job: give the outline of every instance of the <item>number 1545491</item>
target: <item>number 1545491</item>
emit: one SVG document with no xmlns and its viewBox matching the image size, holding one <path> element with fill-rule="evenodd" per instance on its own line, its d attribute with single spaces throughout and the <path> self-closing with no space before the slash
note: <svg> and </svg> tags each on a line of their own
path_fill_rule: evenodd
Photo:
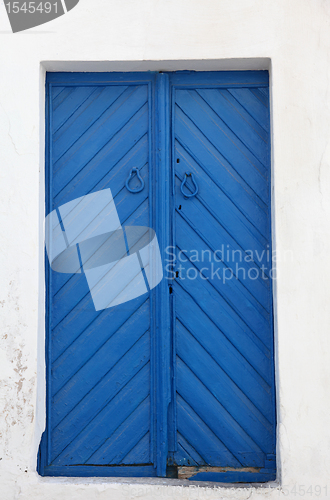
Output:
<svg viewBox="0 0 330 500">
<path fill-rule="evenodd" d="M 24 13 L 28 14 L 39 13 L 44 13 L 48 14 L 52 12 L 57 13 L 58 11 L 58 2 L 39 2 L 31 1 L 25 2 L 20 5 L 21 2 L 14 1 L 5 3 L 8 13 Z"/>
</svg>

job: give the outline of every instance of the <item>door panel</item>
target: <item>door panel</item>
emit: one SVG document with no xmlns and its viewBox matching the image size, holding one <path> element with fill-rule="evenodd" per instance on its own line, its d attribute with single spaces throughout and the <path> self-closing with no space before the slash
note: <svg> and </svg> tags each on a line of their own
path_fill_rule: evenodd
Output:
<svg viewBox="0 0 330 500">
<path fill-rule="evenodd" d="M 242 468 L 250 467 L 268 468 L 268 461 L 275 453 L 275 423 L 273 391 L 273 348 L 272 307 L 270 271 L 270 175 L 269 112 L 266 88 L 225 88 L 211 83 L 207 89 L 203 77 L 192 86 L 187 75 L 183 86 L 177 77 L 173 93 L 172 121 L 173 133 L 173 244 L 176 253 L 173 286 L 174 319 L 174 357 L 176 408 L 174 415 L 177 434 L 177 448 L 170 456 L 170 462 L 179 466 L 202 466 Z M 195 190 L 190 173 L 198 185 L 198 195 L 190 197 Z"/>
<path fill-rule="evenodd" d="M 111 465 L 135 465 L 134 472 L 121 466 L 118 475 L 154 475 L 153 458 L 153 395 L 151 391 L 151 300 L 149 292 L 115 307 L 96 311 L 84 273 L 74 274 L 54 272 L 47 261 L 48 287 L 47 303 L 48 317 L 48 376 L 47 397 L 48 401 L 46 446 L 43 460 L 44 474 L 56 475 L 59 469 L 63 475 L 80 474 L 77 468 L 84 466 L 82 475 L 103 475 L 98 466 Z M 49 109 L 48 144 L 49 164 L 47 214 L 76 198 L 110 188 L 122 226 L 150 226 L 152 222 L 149 189 L 151 136 L 150 131 L 150 77 L 138 82 L 131 76 L 125 83 L 119 78 L 105 84 L 90 85 L 83 80 L 73 85 L 64 78 L 66 85 L 58 82 L 49 83 Z M 126 189 L 125 183 L 132 167 L 138 168 L 145 185 L 143 191 L 133 194 Z M 137 179 L 132 179 L 131 187 L 138 185 Z"/>
</svg>

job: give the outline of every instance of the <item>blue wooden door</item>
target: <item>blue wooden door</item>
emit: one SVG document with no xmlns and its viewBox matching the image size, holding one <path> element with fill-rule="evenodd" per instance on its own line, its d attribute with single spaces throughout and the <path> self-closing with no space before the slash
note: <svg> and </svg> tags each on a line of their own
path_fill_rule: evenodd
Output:
<svg viewBox="0 0 330 500">
<path fill-rule="evenodd" d="M 241 84 L 218 76 L 194 74 L 173 77 L 172 125 L 173 139 L 173 194 L 172 201 L 173 275 L 173 311 L 174 349 L 173 358 L 174 382 L 172 416 L 176 426 L 172 446 L 171 462 L 181 467 L 181 473 L 188 469 L 194 479 L 249 480 L 274 477 L 275 459 L 275 434 L 272 308 L 270 269 L 270 166 L 268 81 L 259 74 Z M 230 467 L 231 471 L 215 472 L 210 467 Z M 244 472 L 244 468 L 254 468 L 253 472 Z"/>
<path fill-rule="evenodd" d="M 65 234 L 64 208 L 87 196 L 111 192 L 121 228 L 141 226 L 154 229 L 158 238 L 165 276 L 158 286 L 114 307 L 97 310 L 79 251 L 80 270 L 58 273 L 46 260 L 47 300 L 46 306 L 47 422 L 40 449 L 39 472 L 44 475 L 101 476 L 167 476 L 220 481 L 263 481 L 275 478 L 275 414 L 273 352 L 270 216 L 270 154 L 268 76 L 267 72 L 183 73 L 168 74 L 49 74 L 47 78 L 47 126 L 46 215 L 55 214 Z M 143 184 L 142 190 L 135 175 L 127 185 L 132 169 L 137 169 Z"/>
<path fill-rule="evenodd" d="M 95 310 L 86 275 L 54 272 L 46 260 L 47 280 L 47 426 L 41 458 L 41 473 L 48 475 L 156 475 L 153 465 L 153 397 L 151 389 L 151 301 L 150 292 L 112 308 Z M 48 76 L 48 167 L 46 216 L 55 209 L 91 193 L 97 193 L 110 188 L 121 226 L 152 226 L 152 209 L 149 192 L 151 136 L 151 106 L 150 101 L 152 77 L 118 76 L 100 79 L 91 74 L 87 79 L 57 74 Z M 145 189 L 132 195 L 124 186 L 132 167 L 138 168 Z M 135 188 L 136 179 L 132 179 L 131 188 Z"/>
</svg>

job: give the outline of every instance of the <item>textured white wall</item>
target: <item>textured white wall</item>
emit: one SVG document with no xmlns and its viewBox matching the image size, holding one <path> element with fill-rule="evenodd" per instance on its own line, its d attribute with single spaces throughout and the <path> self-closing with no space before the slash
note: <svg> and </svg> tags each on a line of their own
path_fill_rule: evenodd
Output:
<svg viewBox="0 0 330 500">
<path fill-rule="evenodd" d="M 50 23 L 25 32 L 12 35 L 2 0 L 0 0 L 0 242 L 0 334 L 1 338 L 0 353 L 0 494 L 1 500 L 24 499 L 117 500 L 135 498 L 155 499 L 260 498 L 282 498 L 287 491 L 278 486 L 267 489 L 217 489 L 174 487 L 171 480 L 138 480 L 133 484 L 117 480 L 87 480 L 40 478 L 35 471 L 37 448 L 44 423 L 43 310 L 43 250 L 42 246 L 43 184 L 44 69 L 62 70 L 217 69 L 271 69 L 272 100 L 274 203 L 274 235 L 277 254 L 276 313 L 277 378 L 279 430 L 278 451 L 280 484 L 291 489 L 297 484 L 297 495 L 292 492 L 285 498 L 298 498 L 298 485 L 312 486 L 312 498 L 317 498 L 318 486 L 324 488 L 319 498 L 326 498 L 325 486 L 330 497 L 330 361 L 330 266 L 328 261 L 330 236 L 330 0 L 324 0 L 83 0 L 68 14 Z M 82 61 L 99 61 L 98 65 Z M 293 251 L 283 258 L 286 250 Z"/>
</svg>

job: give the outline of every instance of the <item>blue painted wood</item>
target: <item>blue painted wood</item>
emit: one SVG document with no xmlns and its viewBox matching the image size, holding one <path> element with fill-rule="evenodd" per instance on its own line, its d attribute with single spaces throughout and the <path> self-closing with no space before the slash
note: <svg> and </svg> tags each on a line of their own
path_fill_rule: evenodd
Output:
<svg viewBox="0 0 330 500">
<path fill-rule="evenodd" d="M 156 330 L 155 343 L 157 372 L 155 389 L 156 393 L 157 435 L 156 449 L 157 453 L 157 474 L 162 477 L 166 476 L 166 472 L 168 449 L 168 407 L 171 399 L 170 360 L 170 334 L 170 309 L 169 286 L 168 281 L 164 278 L 156 290 Z M 165 74 L 158 74 L 156 82 L 156 120 L 155 127 L 157 134 L 156 172 L 155 181 L 157 187 L 156 196 L 156 231 L 160 238 L 160 244 L 162 261 L 165 262 L 166 250 L 170 243 L 170 220 L 169 201 L 171 184 L 169 175 L 170 169 L 170 138 L 169 77 Z"/>
<path fill-rule="evenodd" d="M 269 80 L 268 71 L 235 71 L 213 72 L 203 72 L 179 71 L 171 74 L 171 84 L 177 88 L 208 88 L 212 87 L 219 88 L 242 88 L 261 88 L 265 87 L 268 88 Z"/>
<path fill-rule="evenodd" d="M 81 477 L 152 477 L 156 477 L 156 471 L 154 467 L 149 465 L 145 465 L 143 466 L 131 466 L 119 467 L 113 466 L 109 467 L 99 466 L 74 466 L 63 468 L 65 467 L 53 466 L 45 466 L 43 475 L 48 476 Z"/>
<path fill-rule="evenodd" d="M 206 481 L 224 483 L 246 483 L 244 484 L 253 483 L 262 483 L 270 481 L 274 481 L 276 478 L 276 473 L 274 469 L 264 469 L 263 471 L 255 472 L 243 472 L 239 471 L 219 472 L 199 472 L 188 480 L 195 481 Z"/>
<path fill-rule="evenodd" d="M 96 475 L 155 476 L 151 446 L 155 439 L 155 418 L 154 397 L 151 389 L 155 371 L 151 337 L 154 337 L 153 292 L 144 295 L 114 308 L 95 311 L 84 274 L 60 274 L 51 270 L 46 257 L 47 293 L 47 423 L 39 460 L 39 472 L 44 475 Z M 128 82 L 116 75 L 100 85 L 91 85 L 85 75 L 72 79 L 72 75 L 61 75 L 62 85 L 53 82 L 53 75 L 47 76 L 47 174 L 46 215 L 59 206 L 81 196 L 107 188 L 112 190 L 121 224 L 150 226 L 153 209 L 153 185 L 150 181 L 150 151 L 154 149 L 152 127 L 152 94 L 150 90 L 154 75 L 130 76 Z M 125 180 L 132 167 L 138 167 L 146 185 L 142 193 L 132 195 L 125 187 Z"/>
<path fill-rule="evenodd" d="M 199 472 L 190 480 L 253 482 L 275 479 L 275 462 L 269 465 L 267 457 L 275 454 L 275 410 L 273 343 L 272 284 L 269 276 L 271 265 L 270 168 L 269 101 L 265 99 L 269 76 L 264 72 L 201 74 L 187 72 L 171 76 L 173 92 L 172 119 L 173 224 L 172 241 L 176 256 L 176 276 L 172 284 L 176 307 L 173 320 L 176 332 L 175 355 L 177 417 L 173 424 L 177 431 L 178 450 L 170 456 L 171 464 L 239 468 L 256 467 L 259 472 Z M 199 187 L 197 195 L 189 200 L 179 190 L 186 172 L 192 172 Z M 187 182 L 186 188 L 192 193 L 195 188 Z"/>
<path fill-rule="evenodd" d="M 275 479 L 275 405 L 271 266 L 270 183 L 270 145 L 268 72 L 249 72 L 103 73 L 51 73 L 47 75 L 46 136 L 46 214 L 63 204 L 89 193 L 111 187 L 121 224 L 150 226 L 156 229 L 165 271 L 171 247 L 178 260 L 166 269 L 166 277 L 155 290 L 113 309 L 95 311 L 84 275 L 56 274 L 46 265 L 46 313 L 47 423 L 38 458 L 38 470 L 43 475 L 68 476 L 151 476 L 166 476 L 166 465 L 230 467 L 237 471 L 199 472 L 190 480 L 230 482 L 263 482 Z M 138 168 L 145 184 L 141 192 L 131 195 L 124 186 L 131 168 Z M 186 171 L 193 173 L 199 189 L 197 195 L 190 199 L 181 195 L 180 188 Z M 233 269 L 232 279 L 214 279 L 215 267 L 223 275 Z M 184 189 L 192 193 L 195 187 L 188 178 Z M 256 467 L 259 472 L 240 471 L 241 467 Z M 206 261 L 196 260 L 196 253 L 206 255 Z M 197 279 L 187 279 L 189 272 Z"/>
</svg>

